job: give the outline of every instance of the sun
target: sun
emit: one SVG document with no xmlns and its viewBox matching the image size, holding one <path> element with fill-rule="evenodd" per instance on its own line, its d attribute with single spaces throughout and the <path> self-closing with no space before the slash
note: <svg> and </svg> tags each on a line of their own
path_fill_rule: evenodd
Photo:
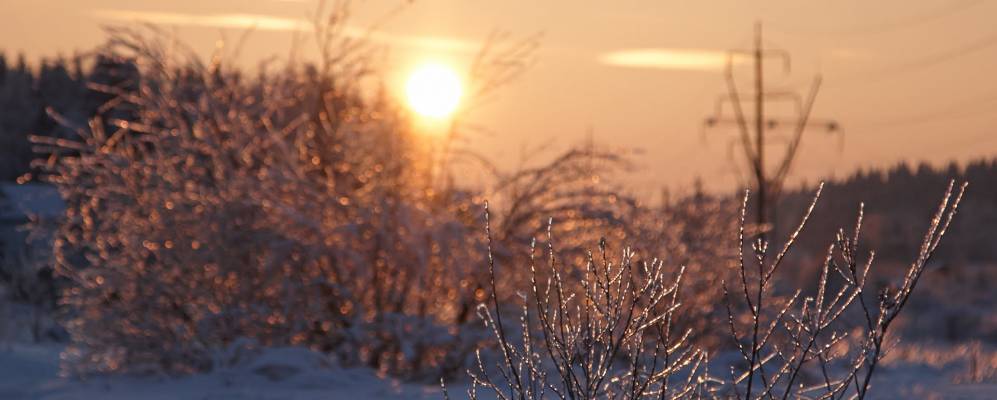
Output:
<svg viewBox="0 0 997 400">
<path fill-rule="evenodd" d="M 441 64 L 427 63 L 414 70 L 408 78 L 406 86 L 406 94 L 409 105 L 417 114 L 431 118 L 444 118 L 450 116 L 457 108 L 462 94 L 461 81 L 456 72 L 451 68 Z"/>
</svg>

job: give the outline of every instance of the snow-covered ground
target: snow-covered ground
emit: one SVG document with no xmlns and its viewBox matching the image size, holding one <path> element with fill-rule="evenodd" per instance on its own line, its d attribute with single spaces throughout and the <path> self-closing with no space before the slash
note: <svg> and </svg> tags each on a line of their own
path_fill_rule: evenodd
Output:
<svg viewBox="0 0 997 400">
<path fill-rule="evenodd" d="M 245 365 L 208 374 L 180 378 L 119 376 L 96 378 L 83 381 L 58 377 L 59 347 L 15 345 L 9 348 L 0 348 L 0 399 L 7 400 L 31 399 L 102 399 L 111 400 L 150 399 L 228 399 L 232 400 L 335 399 L 438 399 L 442 398 L 438 385 L 405 384 L 393 379 L 377 377 L 373 372 L 362 369 L 342 369 L 330 364 L 323 356 L 303 349 L 272 349 Z"/>
<path fill-rule="evenodd" d="M 227 399 L 231 400 L 316 399 L 330 400 L 341 399 L 442 399 L 438 385 L 405 384 L 393 379 L 377 377 L 373 372 L 362 369 L 343 369 L 332 364 L 323 356 L 304 349 L 270 349 L 244 365 L 207 374 L 180 378 L 115 376 L 90 379 L 85 381 L 58 377 L 59 347 L 51 345 L 0 345 L 0 399 L 8 400 L 29 399 L 100 399 L 113 400 L 136 399 Z M 964 370 L 961 362 L 930 363 L 893 361 L 877 376 L 873 399 L 997 399 L 997 383 L 956 384 Z M 467 385 L 455 384 L 450 390 L 451 398 L 462 398 Z"/>
</svg>

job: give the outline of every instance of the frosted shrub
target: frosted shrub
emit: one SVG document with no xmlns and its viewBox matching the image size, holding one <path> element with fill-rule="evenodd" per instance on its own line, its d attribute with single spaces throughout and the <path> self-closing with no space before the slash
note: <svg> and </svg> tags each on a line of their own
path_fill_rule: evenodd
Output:
<svg viewBox="0 0 997 400">
<path fill-rule="evenodd" d="M 861 261 L 858 250 L 862 221 L 862 208 L 851 234 L 841 230 L 828 250 L 813 287 L 787 290 L 774 279 L 814 209 L 820 189 L 799 225 L 776 255 L 769 254 L 769 242 L 760 237 L 746 248 L 744 221 L 749 198 L 745 196 L 741 211 L 734 279 L 721 281 L 728 331 L 734 345 L 734 357 L 713 361 L 688 343 L 691 331 L 675 331 L 674 319 L 686 310 L 678 300 L 686 269 L 666 269 L 658 259 L 636 263 L 630 249 L 614 262 L 607 257 L 605 242 L 600 243 L 600 257 L 589 257 L 583 274 L 574 274 L 572 268 L 565 268 L 548 236 L 547 261 L 548 279 L 538 281 L 536 263 L 527 264 L 533 279 L 520 304 L 519 321 L 503 318 L 504 306 L 493 293 L 490 306 L 482 305 L 484 319 L 499 344 L 500 357 L 478 357 L 477 369 L 469 373 L 473 382 L 468 394 L 475 399 L 479 388 L 485 388 L 500 399 L 691 398 L 785 399 L 790 398 L 833 399 L 848 396 L 861 399 L 867 395 L 877 366 L 885 355 L 888 330 L 908 302 L 958 207 L 965 185 L 956 194 L 950 185 L 926 232 L 918 254 L 896 286 L 882 288 L 874 295 L 865 291 L 874 253 Z M 496 278 L 494 259 L 488 260 L 492 283 Z M 521 334 L 512 335 L 517 325 Z"/>
<path fill-rule="evenodd" d="M 80 374 L 126 371 L 189 373 L 216 368 L 220 355 L 242 342 L 262 346 L 304 345 L 334 354 L 347 365 L 363 365 L 406 378 L 435 378 L 462 370 L 487 338 L 476 319 L 475 306 L 485 297 L 484 244 L 477 232 L 481 195 L 450 186 L 439 187 L 427 148 L 409 129 L 406 117 L 382 92 L 362 90 L 375 84 L 365 43 L 339 35 L 344 11 L 337 9 L 315 29 L 322 57 L 317 64 L 261 65 L 254 75 L 228 65 L 220 54 L 207 63 L 165 34 L 152 30 L 113 29 L 102 58 L 132 66 L 116 85 L 94 82 L 90 86 L 110 99 L 85 127 L 52 111 L 52 117 L 77 131 L 76 140 L 33 137 L 41 179 L 56 185 L 67 202 L 66 216 L 55 236 L 56 273 L 71 281 L 61 296 L 71 340 L 65 356 L 67 371 Z M 493 195 L 517 200 L 502 208 L 510 217 L 500 225 L 514 237 L 534 226 L 534 215 L 545 214 L 512 205 L 555 204 L 563 210 L 579 209 L 568 220 L 595 226 L 619 225 L 621 215 L 610 200 L 616 196 L 601 185 L 580 185 L 592 176 L 576 173 L 583 158 L 571 152 L 554 163 L 517 174 L 499 176 Z M 512 187 L 543 187 L 543 198 L 513 191 Z"/>
<path fill-rule="evenodd" d="M 365 98 L 355 88 L 366 76 L 360 61 L 348 58 L 319 67 L 291 66 L 249 79 L 217 62 L 204 64 L 178 47 L 159 43 L 165 36 L 115 30 L 107 51 L 136 64 L 139 73 L 131 88 L 94 85 L 94 89 L 115 95 L 105 108 L 109 114 L 124 114 L 133 118 L 94 118 L 75 141 L 35 138 L 38 149 L 52 155 L 38 164 L 44 172 L 43 178 L 59 186 L 68 203 L 67 217 L 56 238 L 58 272 L 73 279 L 62 300 L 70 308 L 67 326 L 72 336 L 68 367 L 80 373 L 125 370 L 197 372 L 212 367 L 212 354 L 245 336 L 263 345 L 305 345 L 340 354 L 345 359 L 399 373 L 437 366 L 467 343 L 456 338 L 459 307 L 468 295 L 469 275 L 456 260 L 468 260 L 477 246 L 462 234 L 465 224 L 450 209 L 471 198 L 442 202 L 425 194 L 418 150 L 400 114 L 382 97 Z"/>
<path fill-rule="evenodd" d="M 488 266 L 492 292 L 490 297 L 492 309 L 482 303 L 480 313 L 498 341 L 498 364 L 493 368 L 485 363 L 480 352 L 477 358 L 477 372 L 471 373 L 473 384 L 468 394 L 475 399 L 479 385 L 492 391 L 499 398 L 537 399 L 550 397 L 569 398 L 671 396 L 694 393 L 703 382 L 690 378 L 703 372 L 706 354 L 688 347 L 689 332 L 675 332 L 672 321 L 679 305 L 677 301 L 684 269 L 668 272 L 661 261 L 635 262 L 633 250 L 625 249 L 618 261 L 610 261 L 605 239 L 600 242 L 598 255 L 588 254 L 584 269 L 580 271 L 562 267 L 548 229 L 546 250 L 538 267 L 534 242 L 529 263 L 530 289 L 522 295 L 519 320 L 503 320 L 499 299 L 495 294 L 496 269 L 494 259 L 490 256 Z M 546 269 L 548 278 L 543 280 L 538 277 L 538 269 Z M 668 381 L 681 373 L 689 379 L 673 379 L 674 387 Z M 512 337 L 513 326 L 519 326 L 519 335 Z M 486 213 L 487 237 L 491 235 Z"/>
<path fill-rule="evenodd" d="M 726 324 L 726 314 L 723 305 L 717 301 L 722 281 L 733 279 L 738 254 L 737 249 L 729 245 L 729 237 L 738 230 L 737 201 L 728 197 L 715 197 L 704 195 L 698 195 L 685 198 L 659 209 L 643 207 L 629 222 L 637 232 L 632 236 L 619 241 L 640 250 L 634 256 L 641 262 L 657 260 L 672 268 L 682 266 L 686 269 L 679 300 L 684 308 L 673 317 L 673 324 L 682 331 L 690 331 L 690 339 L 694 344 L 707 348 L 716 348 L 729 343 L 724 331 L 715 328 Z"/>
</svg>

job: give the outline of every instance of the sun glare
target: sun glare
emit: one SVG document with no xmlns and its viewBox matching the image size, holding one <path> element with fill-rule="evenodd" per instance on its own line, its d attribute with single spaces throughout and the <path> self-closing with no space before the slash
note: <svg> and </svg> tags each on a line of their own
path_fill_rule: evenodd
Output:
<svg viewBox="0 0 997 400">
<path fill-rule="evenodd" d="M 457 108 L 461 95 L 461 82 L 456 72 L 450 67 L 439 64 L 427 64 L 419 67 L 409 76 L 406 86 L 406 94 L 409 105 L 419 115 L 432 118 L 443 118 L 452 114 Z"/>
</svg>

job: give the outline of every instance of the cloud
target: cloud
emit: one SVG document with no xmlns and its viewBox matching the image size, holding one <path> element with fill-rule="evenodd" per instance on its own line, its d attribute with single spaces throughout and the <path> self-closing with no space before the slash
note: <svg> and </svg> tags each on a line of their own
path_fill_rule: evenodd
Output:
<svg viewBox="0 0 997 400">
<path fill-rule="evenodd" d="M 607 65 L 621 67 L 678 70 L 695 70 L 699 71 L 710 70 L 718 70 L 724 68 L 728 61 L 728 54 L 722 51 L 687 49 L 664 49 L 647 48 L 643 49 L 625 49 L 602 54 L 599 58 L 600 62 Z M 737 56 L 733 61 L 737 63 L 741 61 Z"/>
<path fill-rule="evenodd" d="M 267 15 L 234 13 L 201 15 L 184 13 L 104 9 L 93 11 L 94 15 L 99 18 L 113 21 L 132 22 L 141 21 L 155 24 L 240 29 L 253 29 L 267 31 L 309 31 L 312 27 L 311 22 L 304 19 L 277 17 Z M 370 32 L 356 27 L 346 26 L 342 31 L 345 35 L 358 38 L 365 37 L 375 43 L 441 51 L 462 52 L 473 51 L 480 47 L 479 43 L 448 37 L 412 35 L 402 35 L 376 31 Z"/>
<path fill-rule="evenodd" d="M 141 21 L 157 24 L 178 25 L 224 28 L 232 28 L 245 29 L 252 28 L 260 30 L 283 31 L 300 31 L 308 29 L 310 25 L 307 21 L 300 19 L 285 18 L 253 14 L 224 14 L 202 15 L 180 13 L 149 11 L 107 10 L 96 10 L 93 15 L 103 19 L 128 22 Z"/>
</svg>

